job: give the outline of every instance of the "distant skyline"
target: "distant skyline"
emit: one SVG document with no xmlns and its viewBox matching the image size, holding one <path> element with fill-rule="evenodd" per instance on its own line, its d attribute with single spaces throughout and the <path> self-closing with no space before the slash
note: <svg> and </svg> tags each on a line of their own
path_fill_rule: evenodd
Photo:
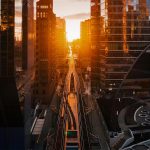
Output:
<svg viewBox="0 0 150 150">
<path fill-rule="evenodd" d="M 66 22 L 66 27 L 67 37 L 69 41 L 73 40 L 75 38 L 79 38 L 80 36 L 80 23 L 81 21 L 89 18 L 90 16 L 90 0 L 54 0 L 54 8 L 53 10 L 57 17 L 60 17 L 65 18 Z M 16 16 L 15 18 L 16 26 L 15 30 L 16 32 L 16 37 L 20 38 L 21 36 L 21 6 L 22 8 L 21 4 L 22 0 L 15 0 L 16 4 L 15 6 L 16 10 L 15 12 Z M 34 2 L 34 4 L 36 4 L 36 0 Z"/>
<path fill-rule="evenodd" d="M 90 17 L 90 0 L 55 0 L 54 3 L 54 13 L 56 13 L 56 15 L 62 17 L 66 19 L 66 26 L 67 38 L 69 41 L 73 41 L 72 40 L 80 37 L 80 23 L 81 21 L 86 19 Z"/>
</svg>

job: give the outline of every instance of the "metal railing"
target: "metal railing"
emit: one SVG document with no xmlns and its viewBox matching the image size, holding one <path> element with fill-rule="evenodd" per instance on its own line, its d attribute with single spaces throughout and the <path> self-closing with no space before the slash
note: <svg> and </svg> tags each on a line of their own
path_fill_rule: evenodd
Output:
<svg viewBox="0 0 150 150">
<path fill-rule="evenodd" d="M 62 116 L 62 110 L 64 106 L 65 108 L 64 98 L 62 98 L 60 106 L 58 118 L 57 123 L 56 134 L 55 138 L 55 142 L 53 146 L 53 149 L 55 150 L 64 150 L 64 139 L 65 137 L 64 138 L 65 132 L 64 134 L 65 130 L 65 120 L 66 116 L 64 112 L 64 116 Z M 61 135 L 60 133 L 61 131 Z M 59 149 L 58 148 L 59 145 Z"/>
<path fill-rule="evenodd" d="M 80 146 L 81 150 L 85 150 L 84 145 L 83 131 L 82 129 L 83 125 L 81 115 L 80 109 L 79 96 L 77 92 L 77 99 L 78 103 L 77 101 L 78 111 L 79 125 L 80 139 Z"/>
<path fill-rule="evenodd" d="M 84 148 L 87 150 L 91 150 L 90 143 L 90 138 L 89 140 L 90 134 L 89 136 L 89 131 L 87 123 L 85 110 L 84 107 L 83 100 L 81 95 L 79 95 L 79 102 L 80 108 L 82 119 L 82 128 L 83 136 Z"/>
</svg>

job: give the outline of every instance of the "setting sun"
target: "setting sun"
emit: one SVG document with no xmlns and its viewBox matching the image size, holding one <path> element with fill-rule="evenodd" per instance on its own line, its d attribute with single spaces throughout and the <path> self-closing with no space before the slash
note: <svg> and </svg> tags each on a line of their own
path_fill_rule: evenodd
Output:
<svg viewBox="0 0 150 150">
<path fill-rule="evenodd" d="M 66 27 L 67 37 L 68 41 L 71 41 L 80 37 L 80 20 L 75 20 L 71 19 L 73 20 L 67 20 L 66 18 Z"/>
</svg>

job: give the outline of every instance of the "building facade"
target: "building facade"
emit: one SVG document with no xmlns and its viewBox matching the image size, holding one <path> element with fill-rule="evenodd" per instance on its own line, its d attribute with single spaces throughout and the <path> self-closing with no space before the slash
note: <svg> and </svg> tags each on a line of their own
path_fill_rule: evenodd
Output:
<svg viewBox="0 0 150 150">
<path fill-rule="evenodd" d="M 106 52 L 101 55 L 103 59 L 101 65 L 105 70 L 101 75 L 101 85 L 103 89 L 116 90 L 119 86 L 127 73 L 130 67 L 133 63 L 135 60 L 148 44 L 150 41 L 150 13 L 149 8 L 150 8 L 148 0 L 137 0 L 133 1 L 127 0 L 117 0 L 119 1 L 111 0 L 101 0 L 100 7 L 101 11 L 101 15 L 104 19 L 104 27 L 106 40 L 100 42 L 105 42 L 105 46 L 103 50 Z"/>
<path fill-rule="evenodd" d="M 14 38 L 14 9 L 15 11 L 14 5 L 15 7 L 14 1 L 8 0 L 7 1 L 3 0 L 1 2 L 1 11 L 0 16 L 1 14 L 0 27 L 0 98 L 2 103 L 1 104 L 4 110 L 5 112 L 6 110 L 6 122 L 8 122 L 8 126 L 12 124 L 15 124 L 15 121 L 11 119 L 11 113 L 17 114 L 16 115 L 13 116 L 19 119 L 20 119 L 21 113 L 18 112 L 20 112 L 19 105 L 19 101 L 17 93 L 16 85 L 15 80 L 15 76 L 14 53 Z M 18 124 L 20 121 L 22 120 L 18 120 Z M 9 93 L 9 95 L 6 94 Z M 11 109 L 8 108 L 11 107 Z M 8 117 L 7 115 L 8 112 Z"/>
<path fill-rule="evenodd" d="M 66 62 L 67 50 L 66 32 L 66 24 L 65 19 L 59 18 L 61 17 L 56 17 L 56 33 L 55 37 L 56 37 L 55 41 L 56 51 L 56 68 L 60 70 L 61 72 L 63 71 L 65 66 L 66 66 Z"/>
<path fill-rule="evenodd" d="M 99 44 L 100 28 L 100 24 L 99 20 L 100 16 L 100 0 L 91 0 L 91 88 L 92 92 L 94 92 L 98 90 L 100 85 L 100 75 L 99 77 L 100 71 L 100 66 L 99 59 L 100 51 Z"/>
<path fill-rule="evenodd" d="M 54 83 L 55 75 L 55 50 L 54 46 L 55 32 L 55 16 L 53 12 L 53 5 L 51 0 L 47 1 L 48 0 L 41 0 L 37 2 L 36 7 L 36 41 L 35 60 L 35 81 L 33 87 L 33 94 L 32 101 L 33 105 L 39 102 L 44 105 L 50 103 L 51 95 L 51 88 L 53 81 Z"/>
<path fill-rule="evenodd" d="M 82 69 L 86 69 L 87 67 L 91 66 L 90 60 L 91 60 L 90 58 L 91 54 L 90 52 L 91 48 L 91 21 L 89 18 L 88 20 L 82 21 L 80 25 L 80 47 L 79 58 L 81 66 Z"/>
<path fill-rule="evenodd" d="M 0 48 L 1 53 L 0 58 L 0 76 L 3 77 L 14 77 L 15 73 L 14 66 L 14 2 L 8 1 L 6 1 L 6 2 L 2 0 L 1 3 L 1 18 L 0 22 L 1 28 L 1 37 Z M 12 10 L 8 10 L 11 8 L 12 6 Z"/>
<path fill-rule="evenodd" d="M 32 66 L 33 68 L 34 62 L 34 56 L 35 40 L 34 23 L 34 11 L 33 0 L 22 0 L 22 69 L 24 70 L 31 69 Z"/>
<path fill-rule="evenodd" d="M 19 103 L 19 100 L 16 86 L 15 77 L 14 53 L 14 23 L 15 13 L 14 15 L 15 7 L 15 1 L 9 0 L 1 0 L 0 3 L 0 119 L 1 117 L 0 126 L 0 134 L 1 136 L 0 149 L 24 149 L 24 143 L 23 136 L 24 132 L 23 125 L 23 118 L 21 114 Z"/>
</svg>

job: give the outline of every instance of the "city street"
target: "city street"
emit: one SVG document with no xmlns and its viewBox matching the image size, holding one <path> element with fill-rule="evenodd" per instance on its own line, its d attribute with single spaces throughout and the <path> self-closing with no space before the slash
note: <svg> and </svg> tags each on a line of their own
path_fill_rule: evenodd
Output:
<svg viewBox="0 0 150 150">
<path fill-rule="evenodd" d="M 150 0 L 0 0 L 0 150 L 104 150 L 134 150 L 139 150 L 150 149 L 149 139 L 150 135 Z"/>
</svg>

